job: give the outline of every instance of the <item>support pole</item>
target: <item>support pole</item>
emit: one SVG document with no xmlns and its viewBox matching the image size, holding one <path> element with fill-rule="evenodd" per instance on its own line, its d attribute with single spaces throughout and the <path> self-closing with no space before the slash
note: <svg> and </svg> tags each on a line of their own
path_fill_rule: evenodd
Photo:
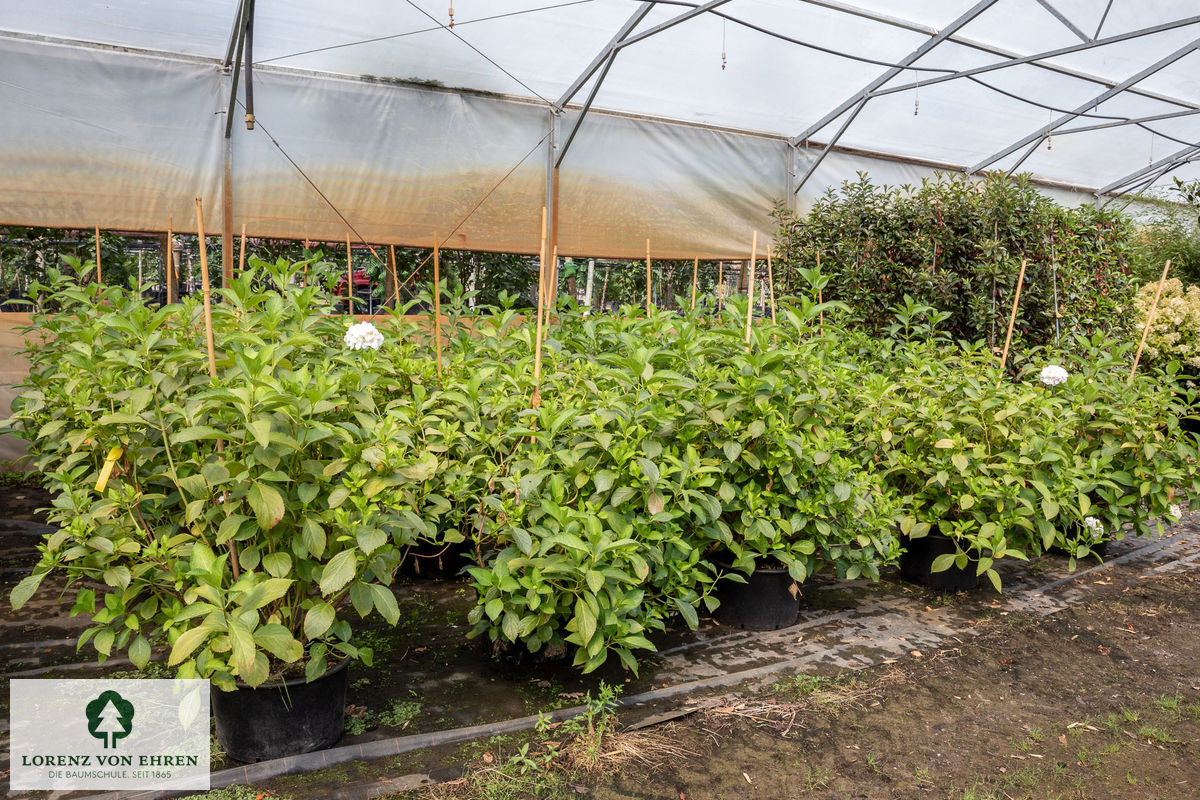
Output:
<svg viewBox="0 0 1200 800">
<path fill-rule="evenodd" d="M 768 243 L 766 252 L 768 272 L 767 279 L 767 288 L 768 288 L 772 322 L 773 324 L 777 323 L 776 303 L 773 278 L 772 255 L 771 243 Z"/>
<path fill-rule="evenodd" d="M 209 374 L 214 380 L 217 376 L 215 361 L 215 350 L 211 308 L 211 287 L 208 266 L 206 242 L 204 233 L 202 203 L 201 198 L 196 197 L 195 201 L 198 238 L 200 258 L 203 299 L 203 314 L 205 329 Z"/>
<path fill-rule="evenodd" d="M 650 244 L 650 239 L 647 237 L 646 244 L 646 311 L 648 316 L 650 315 L 652 283 Z"/>
<path fill-rule="evenodd" d="M 717 311 L 720 312 L 722 308 L 724 292 L 723 267 L 723 261 L 720 261 L 718 268 L 718 277 L 716 297 L 717 303 Z"/>
<path fill-rule="evenodd" d="M 757 253 L 757 231 L 754 231 L 752 238 L 751 258 L 748 264 L 749 271 L 748 276 L 747 312 L 745 330 L 745 336 L 746 352 L 750 353 L 751 331 L 751 327 L 753 319 L 753 307 L 755 268 L 755 264 Z"/>
<path fill-rule="evenodd" d="M 398 280 L 395 245 L 389 245 L 389 272 L 393 288 L 394 308 L 398 310 L 400 306 L 399 287 Z"/>
<path fill-rule="evenodd" d="M 1172 261 L 1167 260 L 1158 284 L 1154 298 L 1145 323 L 1128 379 L 1127 384 L 1132 383 L 1151 327 L 1155 319 L 1157 308 L 1170 266 Z"/>
<path fill-rule="evenodd" d="M 246 239 L 246 223 L 242 223 L 241 234 L 239 258 L 239 274 L 245 271 Z"/>
<path fill-rule="evenodd" d="M 531 400 L 531 407 L 537 409 L 541 404 L 539 389 L 541 369 L 542 319 L 542 309 L 544 301 L 546 264 L 547 232 L 547 209 L 544 205 L 542 212 L 540 258 L 539 281 L 537 297 L 538 305 L 536 312 L 534 379 L 534 385 Z"/>
<path fill-rule="evenodd" d="M 168 304 L 175 303 L 178 298 L 178 284 L 173 261 L 173 218 L 169 217 L 165 242 L 164 265 L 166 276 L 166 298 Z"/>
<path fill-rule="evenodd" d="M 232 139 L 227 137 L 224 141 L 224 158 L 222 188 L 223 199 L 222 228 L 222 272 L 223 286 L 229 286 L 233 279 L 233 221 L 234 211 L 232 157 Z"/>
<path fill-rule="evenodd" d="M 438 235 L 435 231 L 433 250 L 433 281 L 434 285 L 433 300 L 433 322 L 435 338 L 435 357 L 437 371 L 440 377 L 442 369 L 441 346 L 440 301 L 440 256 Z"/>
<path fill-rule="evenodd" d="M 1020 297 L 1023 285 L 1023 280 L 1027 264 L 1027 260 L 1023 259 L 1019 273 L 1018 280 L 1011 310 L 1009 322 L 1002 353 L 1001 370 L 1003 371 L 1006 365 Z"/>
<path fill-rule="evenodd" d="M 591 257 L 588 261 L 585 289 L 585 306 L 591 307 L 593 296 L 593 279 L 594 275 L 595 259 Z"/>
<path fill-rule="evenodd" d="M 96 272 L 96 283 L 102 283 L 101 260 L 101 253 L 100 230 L 97 224 L 95 228 L 95 250 Z"/>
<path fill-rule="evenodd" d="M 351 241 L 350 234 L 348 231 L 346 235 L 347 259 L 347 313 L 353 316 L 353 275 L 351 253 Z"/>
<path fill-rule="evenodd" d="M 694 258 L 694 262 L 691 292 L 691 310 L 695 310 L 698 279 L 698 258 Z"/>
</svg>

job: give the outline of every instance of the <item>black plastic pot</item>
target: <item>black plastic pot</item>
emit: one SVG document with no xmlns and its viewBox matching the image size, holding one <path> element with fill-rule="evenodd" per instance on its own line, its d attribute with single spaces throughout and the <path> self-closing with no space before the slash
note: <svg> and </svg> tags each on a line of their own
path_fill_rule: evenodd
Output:
<svg viewBox="0 0 1200 800">
<path fill-rule="evenodd" d="M 411 577 L 443 579 L 456 577 L 467 564 L 466 556 L 470 551 L 470 545 L 467 540 L 459 543 L 449 544 L 442 544 L 423 542 L 410 546 L 400 568 L 401 573 Z"/>
<path fill-rule="evenodd" d="M 211 700 L 217 737 L 225 753 L 239 762 L 257 762 L 329 748 L 342 738 L 349 659 L 346 659 L 315 681 L 307 684 L 303 678 L 252 688 L 243 686 L 232 692 L 212 691 Z"/>
<path fill-rule="evenodd" d="M 1108 553 L 1109 539 L 1091 543 L 1091 550 L 1093 554 L 1102 558 L 1106 558 Z M 1048 553 L 1053 555 L 1070 557 L 1075 554 L 1066 549 L 1056 545 L 1049 548 Z M 1066 532 L 1072 536 L 1078 538 L 1083 530 L 1081 525 L 1076 524 L 1071 526 Z"/>
<path fill-rule="evenodd" d="M 775 630 L 796 624 L 799 614 L 798 592 L 795 582 L 785 567 L 756 567 L 752 575 L 746 577 L 746 584 L 723 580 L 717 587 L 716 596 L 720 603 L 716 611 L 716 618 L 723 624 L 753 630 Z"/>
<path fill-rule="evenodd" d="M 954 563 L 949 569 L 936 573 L 932 572 L 933 563 L 940 555 L 957 553 L 957 548 L 952 537 L 930 531 L 926 536 L 914 539 L 904 538 L 905 548 L 900 557 L 900 570 L 902 579 L 941 591 L 955 591 L 975 589 L 979 583 L 979 577 L 976 573 L 976 561 L 970 560 L 965 568 L 960 568 Z"/>
</svg>

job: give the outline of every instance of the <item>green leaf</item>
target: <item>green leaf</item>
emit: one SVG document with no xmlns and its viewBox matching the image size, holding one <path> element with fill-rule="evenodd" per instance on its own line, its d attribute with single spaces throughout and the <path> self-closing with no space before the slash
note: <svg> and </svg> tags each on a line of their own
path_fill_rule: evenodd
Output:
<svg viewBox="0 0 1200 800">
<path fill-rule="evenodd" d="M 955 444 L 953 440 L 948 438 L 942 438 L 935 442 L 934 447 L 937 449 L 951 449 L 955 447 Z"/>
<path fill-rule="evenodd" d="M 292 663 L 300 659 L 303 655 L 303 647 L 284 626 L 272 623 L 261 626 L 254 631 L 253 638 L 257 645 L 286 663 Z"/>
<path fill-rule="evenodd" d="M 211 439 L 224 439 L 228 438 L 224 433 L 213 427 L 199 425 L 187 428 L 172 434 L 170 439 L 173 444 L 180 444 L 198 440 Z"/>
<path fill-rule="evenodd" d="M 954 453 L 951 457 L 952 464 L 961 472 L 965 473 L 969 465 L 969 458 L 964 454 L 960 452 L 958 453 Z"/>
<path fill-rule="evenodd" d="M 368 586 L 374 598 L 375 607 L 389 624 L 394 625 L 398 622 L 399 616 L 398 604 L 394 594 L 388 587 L 373 583 Z"/>
<path fill-rule="evenodd" d="M 233 619 L 228 628 L 231 647 L 231 660 L 240 675 L 248 675 L 254 668 L 255 655 L 257 651 L 252 635 L 239 621 Z"/>
<path fill-rule="evenodd" d="M 729 462 L 735 462 L 742 451 L 742 444 L 732 440 L 727 440 L 723 445 L 724 454 Z"/>
<path fill-rule="evenodd" d="M 698 628 L 699 621 L 697 612 L 694 606 L 680 598 L 675 598 L 674 603 L 680 614 L 690 629 L 695 630 Z"/>
<path fill-rule="evenodd" d="M 128 657 L 131 663 L 139 670 L 143 669 L 149 662 L 151 655 L 151 648 L 147 639 L 143 635 L 138 635 L 128 648 Z"/>
<path fill-rule="evenodd" d="M 939 556 L 934 559 L 931 569 L 932 574 L 948 570 L 955 562 L 957 555 L 956 553 L 948 553 Z"/>
<path fill-rule="evenodd" d="M 267 554 L 263 556 L 261 562 L 263 568 L 267 573 L 276 578 L 281 578 L 289 574 L 292 566 L 292 561 L 291 556 L 287 553 L 282 551 Z"/>
<path fill-rule="evenodd" d="M 327 632 L 333 624 L 336 614 L 332 605 L 326 602 L 313 604 L 304 617 L 303 631 L 306 638 L 311 641 L 318 639 Z"/>
<path fill-rule="evenodd" d="M 595 614 L 590 606 L 585 602 L 583 598 L 576 600 L 575 609 L 575 618 L 578 624 L 578 629 L 581 639 L 581 643 L 585 646 L 589 643 L 596 632 L 597 626 L 597 620 Z"/>
<path fill-rule="evenodd" d="M 1041 504 L 1042 506 L 1043 514 L 1046 520 L 1052 520 L 1058 515 L 1060 508 L 1058 503 L 1049 499 L 1044 499 Z"/>
<path fill-rule="evenodd" d="M 272 424 L 271 419 L 260 418 L 248 423 L 247 426 L 256 441 L 261 447 L 266 448 L 270 446 L 270 435 Z"/>
<path fill-rule="evenodd" d="M 247 498 L 256 515 L 259 526 L 264 530 L 269 530 L 281 521 L 285 511 L 283 498 L 279 492 L 272 486 L 255 481 L 251 486 Z"/>
<path fill-rule="evenodd" d="M 206 622 L 186 631 L 177 638 L 168 657 L 168 666 L 175 666 L 187 658 L 207 639 L 222 629 L 218 624 Z"/>
<path fill-rule="evenodd" d="M 265 579 L 249 590 L 239 604 L 242 610 L 256 610 L 282 597 L 290 588 L 293 583 L 292 579 L 278 578 Z"/>
<path fill-rule="evenodd" d="M 383 531 L 376 529 L 360 529 L 357 535 L 357 542 L 359 547 L 365 554 L 369 554 L 377 550 L 387 542 L 388 537 Z"/>
<path fill-rule="evenodd" d="M 305 518 L 302 527 L 302 540 L 307 551 L 313 558 L 320 559 L 324 552 L 327 542 L 324 530 L 318 522 L 311 518 Z"/>
<path fill-rule="evenodd" d="M 336 592 L 344 587 L 356 576 L 356 556 L 354 550 L 344 550 L 334 556 L 322 571 L 319 586 L 322 595 L 327 596 Z"/>
<path fill-rule="evenodd" d="M 14 610 L 20 609 L 36 591 L 48 573 L 41 573 L 28 576 L 22 579 L 10 593 L 10 601 Z"/>
<path fill-rule="evenodd" d="M 974 506 L 975 502 L 975 498 L 970 494 L 962 494 L 959 499 L 959 505 L 962 510 L 967 510 Z"/>
</svg>

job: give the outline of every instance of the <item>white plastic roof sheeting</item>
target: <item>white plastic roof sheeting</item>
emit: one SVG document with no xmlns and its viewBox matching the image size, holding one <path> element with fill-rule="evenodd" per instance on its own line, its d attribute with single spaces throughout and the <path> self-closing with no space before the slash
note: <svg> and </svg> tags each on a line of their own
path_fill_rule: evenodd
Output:
<svg viewBox="0 0 1200 800">
<path fill-rule="evenodd" d="M 232 78 L 224 63 L 241 0 L 5 0 L 0 13 L 0 223 L 146 230 L 194 230 L 193 197 L 204 198 L 208 229 L 221 230 L 226 157 L 232 175 L 233 223 L 256 236 L 342 240 L 428 244 L 436 231 L 448 246 L 536 253 L 547 190 L 548 136 L 554 117 L 559 153 L 597 76 L 586 82 L 559 116 L 554 105 L 638 9 L 648 8 L 631 37 L 687 13 L 694 17 L 620 49 L 560 166 L 558 212 L 561 255 L 643 256 L 647 237 L 657 257 L 745 257 L 751 230 L 770 230 L 769 209 L 794 193 L 798 208 L 862 168 L 886 183 L 917 182 L 932 166 L 1029 171 L 1043 181 L 1088 191 L 1137 189 L 1141 183 L 1200 176 L 1190 158 L 1200 158 L 1200 12 L 1195 0 L 745 0 L 704 3 L 619 0 L 456 0 L 451 30 L 446 0 L 363 0 L 342 4 L 301 0 L 254 0 L 254 131 L 246 130 L 237 107 L 230 140 L 223 136 Z M 987 70 L 1012 59 L 1063 49 L 1054 56 Z M 1120 40 L 1126 34 L 1157 26 L 1158 32 Z"/>
</svg>

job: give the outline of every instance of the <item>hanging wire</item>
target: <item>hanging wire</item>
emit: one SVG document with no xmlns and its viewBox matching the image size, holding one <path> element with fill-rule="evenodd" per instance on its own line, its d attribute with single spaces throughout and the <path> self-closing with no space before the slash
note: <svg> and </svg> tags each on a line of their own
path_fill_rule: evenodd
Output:
<svg viewBox="0 0 1200 800">
<path fill-rule="evenodd" d="M 452 2 L 449 8 L 449 23 L 448 27 L 453 28 L 455 23 L 454 22 L 454 8 Z"/>
<path fill-rule="evenodd" d="M 721 64 L 721 69 L 725 71 L 727 62 L 726 43 L 727 20 L 722 19 L 722 41 Z"/>
<path fill-rule="evenodd" d="M 919 81 L 917 81 L 914 90 L 914 107 L 913 116 L 919 116 Z"/>
<path fill-rule="evenodd" d="M 1154 155 L 1155 133 L 1151 130 L 1150 136 L 1150 140 L 1149 155 L 1148 164 L 1153 166 L 1154 159 Z"/>
<path fill-rule="evenodd" d="M 1050 119 L 1046 131 L 1047 151 L 1052 150 L 1053 144 L 1053 133 L 1050 126 L 1053 122 L 1053 111 L 1050 111 Z"/>
</svg>

